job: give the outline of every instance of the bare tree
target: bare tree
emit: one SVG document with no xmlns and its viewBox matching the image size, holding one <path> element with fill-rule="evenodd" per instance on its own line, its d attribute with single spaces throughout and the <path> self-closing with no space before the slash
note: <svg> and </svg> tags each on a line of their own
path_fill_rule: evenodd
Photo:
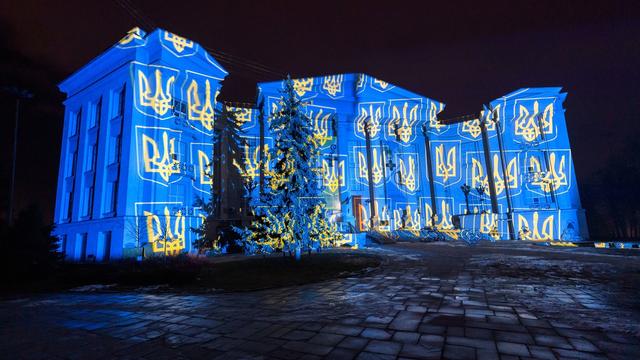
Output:
<svg viewBox="0 0 640 360">
<path fill-rule="evenodd" d="M 146 234 L 143 230 L 144 222 L 144 216 L 126 216 L 124 223 L 124 236 L 135 240 L 137 257 L 140 259 L 144 259 L 145 255 L 143 250 L 144 246 L 148 243 Z"/>
</svg>

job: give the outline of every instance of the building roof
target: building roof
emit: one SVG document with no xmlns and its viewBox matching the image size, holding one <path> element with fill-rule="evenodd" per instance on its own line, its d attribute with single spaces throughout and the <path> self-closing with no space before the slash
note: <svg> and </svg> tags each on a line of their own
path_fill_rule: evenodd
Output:
<svg viewBox="0 0 640 360">
<path fill-rule="evenodd" d="M 118 68 L 133 61 L 152 63 L 162 60 L 163 63 L 173 63 L 177 64 L 186 60 L 193 62 L 196 68 L 209 68 L 214 72 L 219 74 L 223 78 L 229 73 L 202 46 L 195 42 L 160 28 L 148 34 L 142 29 L 135 27 L 127 32 L 125 36 L 105 51 L 80 68 L 59 84 L 60 90 L 67 93 L 69 97 L 112 72 Z"/>
</svg>

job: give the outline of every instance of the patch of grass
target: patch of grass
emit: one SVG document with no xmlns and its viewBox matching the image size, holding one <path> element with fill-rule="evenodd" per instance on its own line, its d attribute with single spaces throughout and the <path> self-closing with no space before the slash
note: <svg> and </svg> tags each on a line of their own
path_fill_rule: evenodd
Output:
<svg viewBox="0 0 640 360">
<path fill-rule="evenodd" d="M 349 251 L 331 251 L 303 256 L 299 262 L 288 256 L 275 255 L 264 257 L 245 257 L 237 255 L 229 257 L 213 258 L 182 256 L 166 258 L 152 258 L 139 263 L 133 260 L 124 260 L 107 264 L 90 264 L 62 263 L 52 272 L 36 274 L 27 274 L 24 279 L 3 283 L 0 292 L 7 294 L 30 292 L 58 291 L 92 284 L 116 284 L 112 290 L 129 290 L 144 286 L 167 285 L 164 290 L 197 291 L 223 290 L 230 291 L 245 291 L 310 283 L 349 275 L 380 265 L 381 260 L 378 256 Z"/>
<path fill-rule="evenodd" d="M 323 253 L 305 256 L 298 263 L 294 258 L 276 256 L 224 263 L 202 268 L 195 285 L 199 287 L 221 289 L 233 291 L 240 291 L 297 285 L 352 275 L 367 268 L 377 267 L 381 261 L 379 257 L 355 253 Z"/>
</svg>

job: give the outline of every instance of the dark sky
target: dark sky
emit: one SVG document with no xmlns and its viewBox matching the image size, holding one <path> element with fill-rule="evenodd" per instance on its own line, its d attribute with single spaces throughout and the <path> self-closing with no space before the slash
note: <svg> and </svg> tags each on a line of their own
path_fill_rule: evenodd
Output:
<svg viewBox="0 0 640 360">
<path fill-rule="evenodd" d="M 150 31 L 152 26 L 158 26 L 194 40 L 207 47 L 259 63 L 271 69 L 296 76 L 346 72 L 365 72 L 447 104 L 444 116 L 450 117 L 477 112 L 482 104 L 521 87 L 561 86 L 569 93 L 565 107 L 578 182 L 587 182 L 602 167 L 609 156 L 634 156 L 638 154 L 616 154 L 617 150 L 635 130 L 640 106 L 640 14 L 637 2 L 599 1 L 484 1 L 458 2 L 449 0 L 412 2 L 394 1 L 255 1 L 137 1 L 133 0 L 89 1 L 40 1 L 23 0 L 0 2 L 0 86 L 15 85 L 30 88 L 36 97 L 24 105 L 19 139 L 17 202 L 18 208 L 37 201 L 51 217 L 55 194 L 63 113 L 62 96 L 57 90 L 56 84 L 113 44 L 135 25 Z M 0 199 L 1 213 L 6 209 L 14 111 L 14 100 L 3 93 L 0 97 L 2 172 Z M 256 81 L 273 80 L 273 75 L 255 73 L 246 67 L 222 62 L 231 72 L 222 94 L 228 100 L 253 100 Z"/>
</svg>

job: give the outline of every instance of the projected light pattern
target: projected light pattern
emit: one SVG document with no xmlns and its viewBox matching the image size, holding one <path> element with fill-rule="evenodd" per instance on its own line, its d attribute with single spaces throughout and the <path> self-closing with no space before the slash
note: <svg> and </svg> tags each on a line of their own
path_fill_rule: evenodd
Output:
<svg viewBox="0 0 640 360">
<path fill-rule="evenodd" d="M 327 218 L 337 223 L 351 243 L 362 245 L 363 231 L 400 232 L 419 236 L 426 227 L 435 228 L 456 239 L 464 228 L 494 239 L 558 240 L 573 241 L 588 237 L 584 217 L 580 204 L 562 105 L 566 95 L 558 88 L 525 88 L 492 101 L 474 120 L 444 124 L 438 118 L 446 105 L 365 74 L 338 74 L 294 79 L 294 94 L 304 101 L 304 111 L 312 120 L 314 137 L 321 150 L 318 184 L 327 203 Z M 211 167 L 214 149 L 211 138 L 215 124 L 215 110 L 223 106 L 216 100 L 227 72 L 196 42 L 161 29 L 148 34 L 135 27 L 110 49 L 60 84 L 60 89 L 68 95 L 55 215 L 56 233 L 67 238 L 65 253 L 69 259 L 86 260 L 89 255 L 110 254 L 110 258 L 175 254 L 192 251 L 193 234 L 189 229 L 202 223 L 202 210 L 193 206 L 195 196 L 208 196 L 211 187 L 224 182 L 227 170 Z M 254 195 L 259 194 L 261 184 L 274 170 L 273 138 L 268 129 L 266 117 L 278 110 L 283 81 L 258 84 L 259 99 L 265 108 L 231 106 L 243 131 L 242 165 L 254 183 Z M 230 196 L 225 207 L 233 209 L 240 201 Z M 472 186 L 466 199 L 460 185 Z"/>
<path fill-rule="evenodd" d="M 546 241 L 551 238 L 574 241 L 588 237 L 575 181 L 562 105 L 566 95 L 557 88 L 535 88 L 518 90 L 490 103 L 490 109 L 480 110 L 478 118 L 458 123 L 442 124 L 437 115 L 445 108 L 443 103 L 413 93 L 365 74 L 344 74 L 341 78 L 342 97 L 339 102 L 326 90 L 334 87 L 335 78 L 321 77 L 300 79 L 294 82 L 298 87 L 297 95 L 308 104 L 308 115 L 314 119 L 318 108 L 331 108 L 333 125 L 315 127 L 322 146 L 323 159 L 318 166 L 322 171 L 327 203 L 340 205 L 332 209 L 331 218 L 344 225 L 342 229 L 373 230 L 386 232 L 403 231 L 418 232 L 426 227 L 436 228 L 457 239 L 463 228 L 495 240 L 512 238 L 516 239 Z M 283 86 L 283 82 L 259 83 L 260 95 L 266 99 L 265 111 L 276 111 L 279 92 Z M 466 200 L 460 186 L 466 183 L 473 188 L 468 197 L 470 212 L 466 210 Z M 346 162 L 335 162 L 339 158 Z"/>
</svg>

